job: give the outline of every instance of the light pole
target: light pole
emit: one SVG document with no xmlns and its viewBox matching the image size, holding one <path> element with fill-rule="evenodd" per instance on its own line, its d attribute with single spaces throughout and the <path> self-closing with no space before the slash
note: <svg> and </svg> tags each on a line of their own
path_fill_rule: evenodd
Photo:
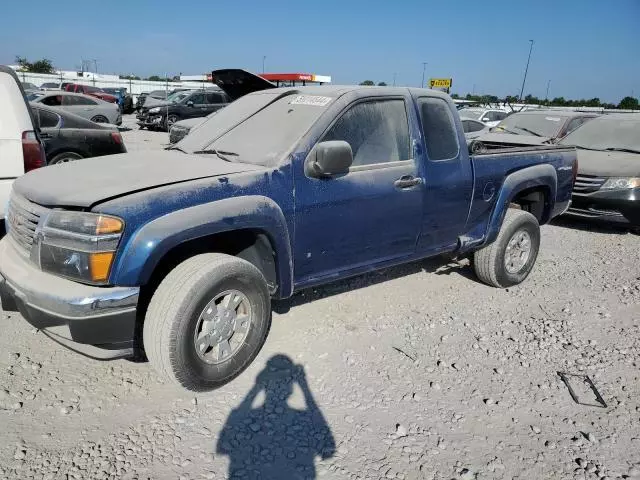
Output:
<svg viewBox="0 0 640 480">
<path fill-rule="evenodd" d="M 549 92 L 550 84 L 551 80 L 549 78 L 547 85 L 545 99 L 547 102 L 548 104 Z"/>
<path fill-rule="evenodd" d="M 527 74 L 533 46 L 534 42 L 534 40 L 529 40 L 530 44 L 530 49 L 526 66 L 523 81 L 519 99 L 520 103 L 522 100 L 522 96 L 524 91 Z"/>
<path fill-rule="evenodd" d="M 394 71 L 393 78 L 393 86 L 396 86 L 396 74 Z"/>
<path fill-rule="evenodd" d="M 425 86 L 425 73 L 427 62 L 422 62 L 423 68 L 422 77 L 422 81 L 420 87 L 420 88 L 424 88 Z"/>
<path fill-rule="evenodd" d="M 267 55 L 263 56 L 262 63 L 262 73 L 265 73 L 265 62 L 267 57 L 265 56 Z"/>
</svg>

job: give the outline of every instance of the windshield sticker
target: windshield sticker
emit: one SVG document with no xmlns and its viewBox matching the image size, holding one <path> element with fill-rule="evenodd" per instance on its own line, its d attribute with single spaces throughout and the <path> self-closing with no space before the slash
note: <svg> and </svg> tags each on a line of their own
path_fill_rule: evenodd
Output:
<svg viewBox="0 0 640 480">
<path fill-rule="evenodd" d="M 551 121 L 558 122 L 562 119 L 558 117 L 545 117 L 545 119 Z"/>
<path fill-rule="evenodd" d="M 324 96 L 302 95 L 296 95 L 289 103 L 293 105 L 298 105 L 321 106 L 325 106 L 331 102 L 332 98 Z"/>
</svg>

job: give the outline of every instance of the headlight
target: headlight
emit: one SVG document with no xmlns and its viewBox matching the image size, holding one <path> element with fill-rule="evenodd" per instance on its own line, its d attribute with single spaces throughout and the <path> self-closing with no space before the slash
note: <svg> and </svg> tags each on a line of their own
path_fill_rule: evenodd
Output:
<svg viewBox="0 0 640 480">
<path fill-rule="evenodd" d="M 149 113 L 160 113 L 161 109 L 160 107 L 154 107 L 149 110 Z"/>
<path fill-rule="evenodd" d="M 640 178 L 610 178 L 602 185 L 601 189 L 625 189 L 640 188 Z"/>
<path fill-rule="evenodd" d="M 92 213 L 61 211 L 53 211 L 46 220 L 42 229 L 39 245 L 39 262 L 42 270 L 85 283 L 94 284 L 105 284 L 108 279 L 111 267 L 120 238 L 124 228 L 124 222 L 116 217 Z"/>
</svg>

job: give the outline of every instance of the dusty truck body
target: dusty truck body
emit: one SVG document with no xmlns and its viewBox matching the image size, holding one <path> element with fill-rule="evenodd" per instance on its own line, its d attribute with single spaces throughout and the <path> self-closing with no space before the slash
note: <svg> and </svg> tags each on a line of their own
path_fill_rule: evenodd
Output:
<svg viewBox="0 0 640 480">
<path fill-rule="evenodd" d="M 193 390 L 211 390 L 231 380 L 248 366 L 265 342 L 271 319 L 271 299 L 285 299 L 304 288 L 443 253 L 474 256 L 475 271 L 482 280 L 499 288 L 522 282 L 533 268 L 539 245 L 539 226 L 568 209 L 576 168 L 574 148 L 541 147 L 470 157 L 454 104 L 447 95 L 424 89 L 348 87 L 306 87 L 272 89 L 246 95 L 219 112 L 169 151 L 128 153 L 49 168 L 17 180 L 10 200 L 10 233 L 0 244 L 0 285 L 4 310 L 19 310 L 30 323 L 64 345 L 95 358 L 115 358 L 143 352 L 161 375 Z"/>
</svg>

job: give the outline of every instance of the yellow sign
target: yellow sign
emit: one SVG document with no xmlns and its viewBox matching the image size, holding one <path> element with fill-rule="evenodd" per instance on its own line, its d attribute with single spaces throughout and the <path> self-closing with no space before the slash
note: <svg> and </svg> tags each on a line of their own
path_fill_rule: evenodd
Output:
<svg viewBox="0 0 640 480">
<path fill-rule="evenodd" d="M 431 78 L 429 81 L 429 87 L 432 88 L 451 88 L 452 84 L 452 78 Z"/>
</svg>

